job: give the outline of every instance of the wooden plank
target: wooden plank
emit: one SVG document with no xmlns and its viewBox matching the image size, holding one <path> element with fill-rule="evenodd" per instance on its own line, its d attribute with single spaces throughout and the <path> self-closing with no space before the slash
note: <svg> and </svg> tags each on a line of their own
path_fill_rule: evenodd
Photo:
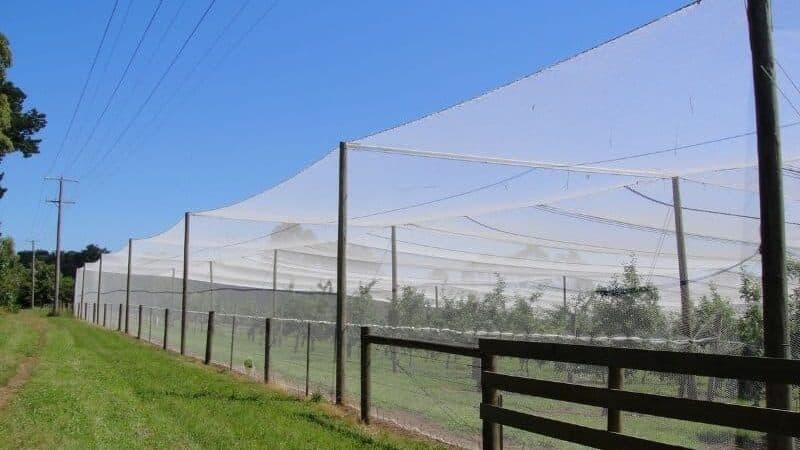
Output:
<svg viewBox="0 0 800 450">
<path fill-rule="evenodd" d="M 480 404 L 480 415 L 483 420 L 566 441 L 601 449 L 616 450 L 620 449 L 633 450 L 689 450 L 689 448 L 657 442 L 604 430 L 577 425 L 518 412 L 487 404 Z"/>
<path fill-rule="evenodd" d="M 500 356 L 504 356 L 602 366 L 606 366 L 671 373 L 688 374 L 721 378 L 800 384 L 800 360 L 792 360 L 777 358 L 749 357 L 621 348 L 585 345 L 516 341 L 496 339 L 479 339 L 479 351 Z"/>
<path fill-rule="evenodd" d="M 800 413 L 789 411 L 687 399 L 624 391 L 565 383 L 540 380 L 495 373 L 485 372 L 483 375 L 485 382 L 499 390 L 544 398 L 663 417 L 770 433 L 778 433 L 800 437 Z"/>
<path fill-rule="evenodd" d="M 367 340 L 371 344 L 384 345 L 433 351 L 437 352 L 453 354 L 472 357 L 480 357 L 481 354 L 478 348 L 458 345 L 436 343 L 427 341 L 370 335 Z"/>
</svg>

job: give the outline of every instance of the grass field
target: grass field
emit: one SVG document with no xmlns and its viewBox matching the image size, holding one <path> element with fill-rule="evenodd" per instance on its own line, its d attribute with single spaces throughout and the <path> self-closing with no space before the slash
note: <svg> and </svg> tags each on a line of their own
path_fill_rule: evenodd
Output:
<svg viewBox="0 0 800 450">
<path fill-rule="evenodd" d="M 472 377 L 474 360 L 462 357 L 453 357 L 421 351 L 398 350 L 399 364 L 395 372 L 385 347 L 376 347 L 372 354 L 372 409 L 380 416 L 464 446 L 475 447 L 480 445 L 479 392 Z M 755 449 L 760 447 L 761 436 L 757 433 L 623 412 L 624 433 L 668 443 L 703 449 L 734 448 L 738 433 L 741 448 Z M 603 409 L 543 399 L 506 394 L 503 405 L 513 409 L 596 428 L 605 428 L 606 418 Z M 295 336 L 285 336 L 282 340 L 274 342 L 271 351 L 271 371 L 281 382 L 302 387 L 305 380 L 305 344 L 302 338 L 295 352 Z M 333 384 L 333 344 L 321 325 L 315 325 L 312 335 L 317 334 L 310 360 L 310 383 L 312 392 L 331 393 Z M 252 359 L 255 367 L 252 375 L 258 378 L 263 364 L 263 341 L 259 335 L 252 342 L 245 336 L 251 320 L 240 318 L 237 325 L 233 362 L 234 369 L 243 370 L 242 364 L 245 359 Z M 649 372 L 637 371 L 626 375 L 625 387 L 629 390 L 672 396 L 677 395 L 678 379 Z M 565 372 L 551 363 L 540 364 L 532 360 L 524 370 L 517 359 L 500 359 L 502 372 L 565 382 Z M 578 446 L 511 429 L 505 429 L 506 448 L 561 449 L 583 448 Z M 230 360 L 231 321 L 218 318 L 212 355 L 217 362 L 227 365 Z M 357 344 L 347 361 L 347 398 L 356 405 L 359 398 L 359 354 Z M 198 356 L 202 355 L 205 343 L 204 326 L 191 315 L 187 337 L 187 351 Z M 574 374 L 576 383 L 600 386 L 605 385 L 604 370 L 587 371 L 588 367 L 582 366 L 583 372 Z M 720 381 L 717 401 L 735 401 L 729 396 L 736 383 L 732 380 Z M 163 321 L 154 322 L 151 334 L 147 314 L 142 335 L 152 334 L 152 340 L 160 342 L 163 332 Z M 176 349 L 180 331 L 177 319 L 169 329 L 169 346 Z M 698 393 L 705 394 L 707 378 L 697 377 Z M 264 327 L 259 320 L 254 326 Z"/>
<path fill-rule="evenodd" d="M 37 312 L 0 315 L 0 372 L 6 380 L 15 372 L 15 365 L 27 356 L 37 358 L 37 363 L 25 385 L 0 412 L 0 448 L 302 448 L 307 449 L 330 448 L 422 449 L 436 447 L 430 443 L 392 433 L 382 428 L 366 428 L 334 409 L 323 404 L 299 400 L 268 388 L 259 383 L 235 377 L 118 334 L 102 330 L 67 317 L 47 318 Z M 37 345 L 40 332 L 47 334 L 41 345 Z"/>
</svg>

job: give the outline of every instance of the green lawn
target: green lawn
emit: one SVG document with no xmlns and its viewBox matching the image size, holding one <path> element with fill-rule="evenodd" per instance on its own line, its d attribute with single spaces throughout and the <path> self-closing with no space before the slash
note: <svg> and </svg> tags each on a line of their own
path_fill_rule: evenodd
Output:
<svg viewBox="0 0 800 450">
<path fill-rule="evenodd" d="M 0 308 L 0 386 L 4 386 L 16 372 L 17 367 L 23 359 L 36 353 L 39 342 L 39 335 L 35 327 L 40 323 L 39 318 L 32 315 L 10 315 Z"/>
<path fill-rule="evenodd" d="M 68 317 L 48 318 L 28 312 L 0 316 L 0 354 L 4 355 L 0 373 L 14 372 L 14 361 L 24 354 L 38 354 L 39 362 L 27 384 L 0 413 L 0 448 L 349 448 L 413 449 L 432 448 L 431 444 L 359 425 L 324 405 L 298 400 L 267 388 L 259 383 L 239 379 L 115 333 L 92 327 Z M 47 332 L 46 344 L 40 348 L 23 343 L 38 341 L 37 332 L 30 336 L 31 324 L 39 321 Z"/>
</svg>

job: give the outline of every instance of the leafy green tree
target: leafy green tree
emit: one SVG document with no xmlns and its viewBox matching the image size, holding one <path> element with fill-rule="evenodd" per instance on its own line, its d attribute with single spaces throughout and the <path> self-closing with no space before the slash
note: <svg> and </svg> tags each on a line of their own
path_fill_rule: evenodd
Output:
<svg viewBox="0 0 800 450">
<path fill-rule="evenodd" d="M 745 309 L 737 324 L 739 340 L 744 344 L 742 351 L 742 356 L 758 356 L 762 354 L 763 344 L 763 315 L 761 297 L 761 285 L 757 278 L 748 274 L 742 274 L 740 290 L 740 299 L 745 303 Z M 739 380 L 737 384 L 737 393 L 739 398 L 745 400 L 751 400 L 757 405 L 760 399 L 760 385 L 749 380 Z"/>
<path fill-rule="evenodd" d="M 9 42 L 5 35 L 0 32 L 0 163 L 7 154 L 19 151 L 27 158 L 39 152 L 40 139 L 34 139 L 33 136 L 46 125 L 45 115 L 39 112 L 35 108 L 25 111 L 23 105 L 26 98 L 26 94 L 6 78 L 7 70 L 12 64 L 12 55 Z M 7 190 L 0 187 L 0 199 Z M 0 172 L 0 181 L 4 175 Z"/>
<path fill-rule="evenodd" d="M 721 296 L 715 284 L 711 283 L 709 295 L 703 295 L 694 307 L 694 319 L 692 334 L 695 339 L 714 338 L 711 348 L 713 353 L 719 353 L 723 348 L 724 343 L 734 339 L 736 334 L 736 321 L 735 312 L 728 299 Z M 708 380 L 706 398 L 709 402 L 714 400 L 719 381 L 713 377 Z"/>
<path fill-rule="evenodd" d="M 0 239 L 0 306 L 15 311 L 19 308 L 20 289 L 24 281 L 25 274 L 23 266 L 19 263 L 19 259 L 14 250 L 14 241 L 10 238 Z"/>
<path fill-rule="evenodd" d="M 666 319 L 659 305 L 659 293 L 657 288 L 650 283 L 644 283 L 637 271 L 636 260 L 632 259 L 629 263 L 624 265 L 622 277 L 614 276 L 608 285 L 599 287 L 591 294 L 591 331 L 593 335 L 650 337 L 665 333 Z"/>
</svg>

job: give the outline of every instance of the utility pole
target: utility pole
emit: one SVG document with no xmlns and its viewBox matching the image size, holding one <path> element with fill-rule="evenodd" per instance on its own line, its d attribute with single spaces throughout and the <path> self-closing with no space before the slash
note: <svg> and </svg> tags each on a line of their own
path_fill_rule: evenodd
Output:
<svg viewBox="0 0 800 450">
<path fill-rule="evenodd" d="M 783 189 L 779 118 L 775 80 L 775 64 L 772 41 L 772 19 L 771 2 L 767 0 L 748 0 L 747 13 L 752 64 L 759 178 L 760 220 L 763 308 L 764 356 L 774 358 L 790 358 L 787 321 L 786 245 L 785 240 Z M 779 383 L 766 383 L 766 407 L 775 409 L 790 410 L 790 385 Z M 767 446 L 768 450 L 791 450 L 794 442 L 790 436 L 767 434 Z"/>
<path fill-rule="evenodd" d="M 59 295 L 61 272 L 60 274 L 61 262 L 61 236 L 62 214 L 62 208 L 64 204 L 74 204 L 74 202 L 66 201 L 63 200 L 63 188 L 64 182 L 70 182 L 77 183 L 77 180 L 66 179 L 62 176 L 58 177 L 59 178 L 46 177 L 45 180 L 56 180 L 59 182 L 58 195 L 58 200 L 49 200 L 49 202 L 57 204 L 58 211 L 57 216 L 56 242 L 55 281 L 54 293 L 53 314 L 58 314 L 60 307 Z"/>
<path fill-rule="evenodd" d="M 31 309 L 34 309 L 35 305 L 35 290 L 36 270 L 35 263 L 36 257 L 35 253 L 36 249 L 35 246 L 36 240 L 30 240 L 31 244 Z"/>
</svg>

